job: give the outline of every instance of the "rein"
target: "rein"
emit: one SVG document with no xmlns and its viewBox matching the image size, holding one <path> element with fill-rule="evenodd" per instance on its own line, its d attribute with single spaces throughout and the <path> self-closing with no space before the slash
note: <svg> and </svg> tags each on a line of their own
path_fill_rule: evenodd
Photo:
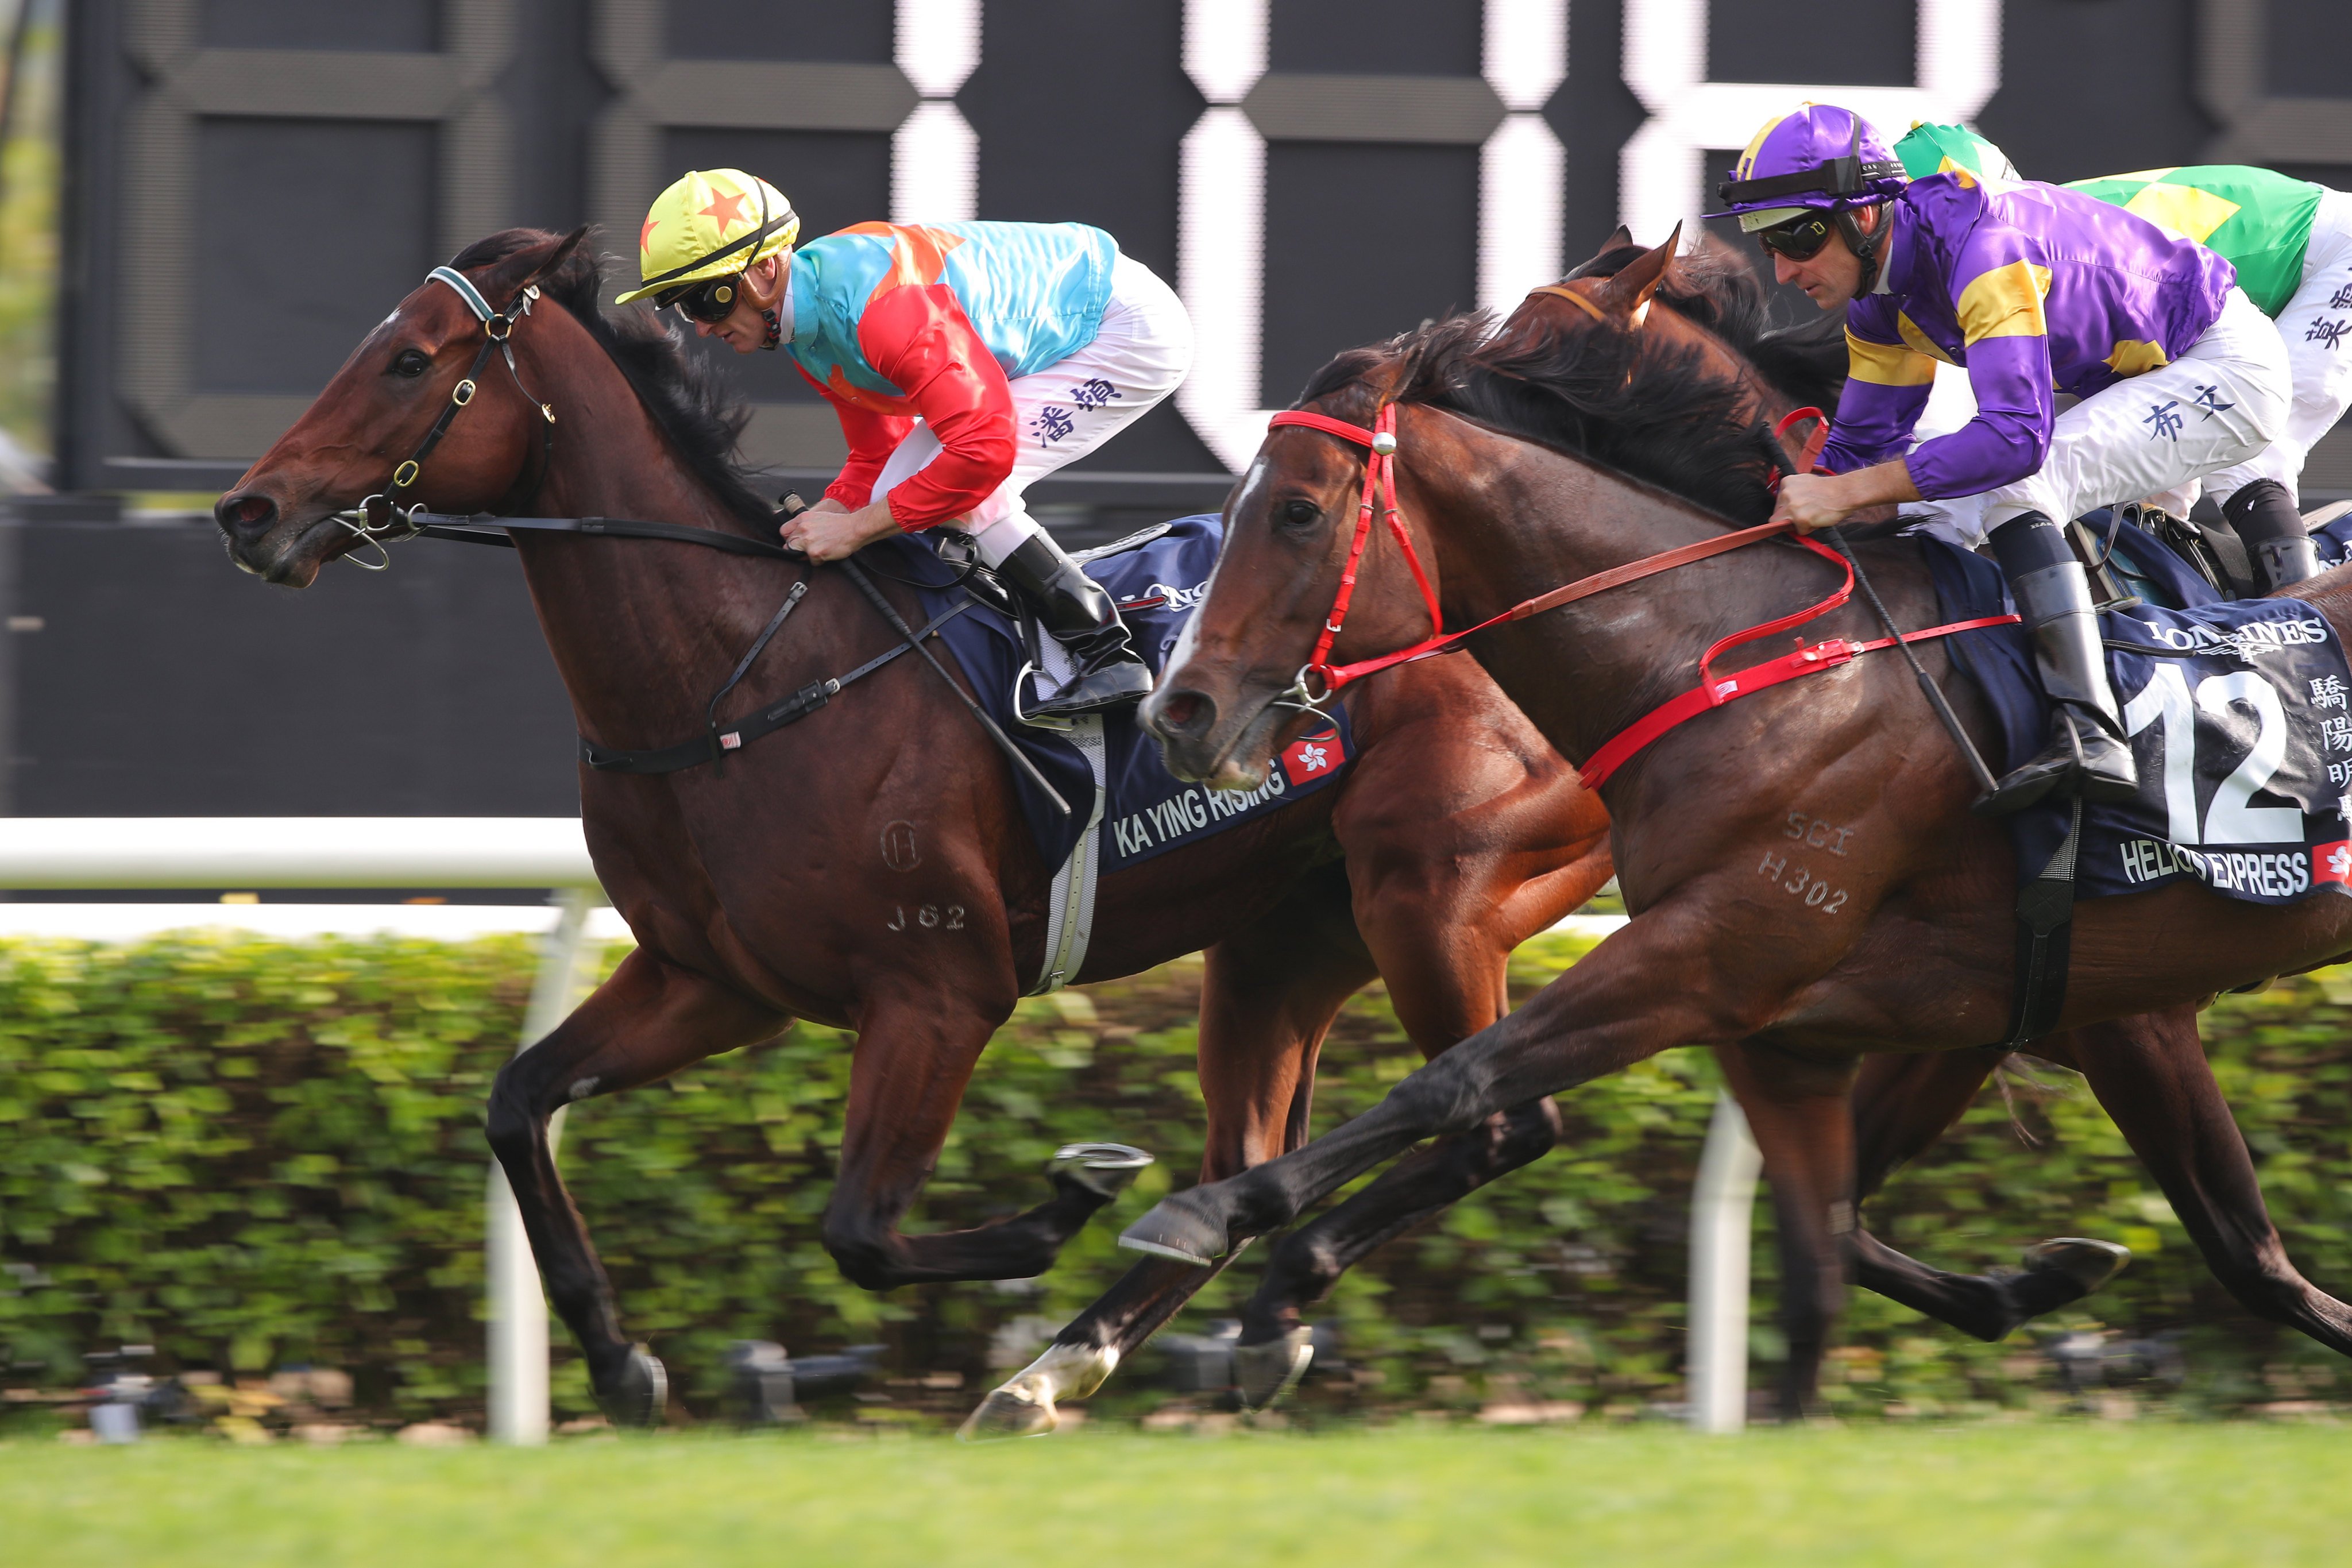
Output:
<svg viewBox="0 0 2352 1568">
<path fill-rule="evenodd" d="M 1671 700 L 1605 742 L 1579 771 L 1585 787 L 1596 790 L 1631 758 L 1667 731 L 1703 712 L 1790 679 L 1838 667 L 1865 653 L 1917 641 L 2019 621 L 2015 615 L 1979 618 L 1906 633 L 1860 643 L 1833 637 L 1727 677 L 1717 677 L 1712 664 L 1727 650 L 1811 622 L 1847 604 L 1856 583 L 1853 558 L 1796 532 L 1792 522 L 1768 522 L 1656 553 L 1594 574 L 1527 599 L 1466 629 L 1446 633 L 1438 600 L 1395 503 L 1396 405 L 1382 403 L 1371 428 L 1306 410 L 1276 413 L 1268 427 L 1310 427 L 1370 448 L 1355 534 L 1333 606 L 1308 662 L 1274 705 L 1316 710 L 1345 684 L 1386 668 L 1456 650 L 1465 639 L 1502 623 L 1521 620 L 1624 584 L 1783 535 L 1841 569 L 1843 580 L 1836 590 L 1813 605 L 1720 638 L 1700 656 L 1698 686 Z M 1345 622 L 1377 508 L 1404 552 L 1432 618 L 1433 636 L 1396 652 L 1338 667 L 1328 664 L 1328 655 Z M 1802 416 L 1821 417 L 1819 410 L 1804 409 L 1789 416 L 1776 436 Z M 1307 689 L 1310 675 L 1324 684 L 1319 697 Z"/>
</svg>

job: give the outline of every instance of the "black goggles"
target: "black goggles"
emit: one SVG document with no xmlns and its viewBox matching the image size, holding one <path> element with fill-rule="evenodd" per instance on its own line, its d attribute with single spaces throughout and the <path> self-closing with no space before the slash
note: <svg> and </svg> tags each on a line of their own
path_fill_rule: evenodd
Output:
<svg viewBox="0 0 2352 1568">
<path fill-rule="evenodd" d="M 1835 230 L 1833 215 L 1827 212 L 1809 212 L 1801 216 L 1757 231 L 1754 237 L 1766 250 L 1794 261 L 1808 261 L 1822 251 Z"/>
<path fill-rule="evenodd" d="M 739 273 L 699 281 L 666 293 L 657 301 L 661 307 L 673 308 L 688 320 L 713 325 L 732 315 L 741 296 L 742 275 Z"/>
</svg>

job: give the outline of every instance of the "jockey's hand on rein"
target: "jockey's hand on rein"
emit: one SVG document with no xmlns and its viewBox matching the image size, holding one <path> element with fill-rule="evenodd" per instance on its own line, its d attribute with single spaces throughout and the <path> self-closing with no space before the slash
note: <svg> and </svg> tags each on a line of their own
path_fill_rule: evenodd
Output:
<svg viewBox="0 0 2352 1568">
<path fill-rule="evenodd" d="M 1853 509 L 1846 501 L 1837 475 L 1791 474 L 1782 478 L 1772 515 L 1772 521 L 1790 521 L 1801 532 L 1810 533 L 1843 521 Z"/>
<path fill-rule="evenodd" d="M 865 545 L 900 531 L 886 500 L 852 510 L 828 497 L 814 506 L 794 513 L 781 525 L 779 531 L 785 543 L 804 552 L 812 561 L 821 563 L 845 559 Z"/>
</svg>

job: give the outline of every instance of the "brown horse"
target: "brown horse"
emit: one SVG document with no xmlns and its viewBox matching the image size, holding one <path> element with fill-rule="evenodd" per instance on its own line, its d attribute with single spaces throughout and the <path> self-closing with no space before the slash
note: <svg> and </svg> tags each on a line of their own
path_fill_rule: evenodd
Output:
<svg viewBox="0 0 2352 1568">
<path fill-rule="evenodd" d="M 1646 252 L 1620 229 L 1598 256 L 1560 284 L 1532 293 L 1498 331 L 1480 360 L 1501 374 L 1539 386 L 1548 368 L 1592 351 L 1612 364 L 1630 354 L 1655 355 L 1676 374 L 1699 374 L 1738 392 L 1733 419 L 1777 421 L 1801 404 L 1833 408 L 1845 362 L 1837 316 L 1795 332 L 1767 331 L 1764 294 L 1743 257 L 1707 236 L 1694 252 L 1677 254 L 1677 236 Z M 2036 1042 L 2036 1054 L 2081 1071 L 2120 1124 L 2226 1289 L 2256 1315 L 2295 1328 L 2346 1354 L 2347 1310 L 2294 1269 L 2263 1203 L 2252 1159 L 2206 1061 L 2192 1007 L 2093 1024 Z M 2116 1266 L 2091 1243 L 2046 1243 L 2030 1251 L 2024 1274 L 1964 1277 L 1929 1268 L 1886 1247 L 1859 1226 L 1850 1237 L 1853 1282 L 1989 1341 L 2092 1287 Z M 1990 1051 L 1871 1057 L 1863 1064 L 1854 1095 L 1857 1204 L 1871 1197 L 1895 1170 L 1924 1151 L 1964 1111 L 2004 1053 Z M 1245 1317 L 1244 1341 L 1280 1332 L 1322 1279 L 1289 1280 L 1293 1268 L 1314 1269 L 1323 1249 L 1309 1241 L 1280 1249 Z M 1769 513 L 1769 492 L 1734 475 L 1733 488 L 1717 492 L 1717 508 L 1747 523 Z M 1636 471 L 1690 495 L 1634 447 L 1615 454 Z"/>
<path fill-rule="evenodd" d="M 857 1032 L 839 1176 L 822 1234 L 846 1275 L 862 1285 L 1034 1277 L 1118 1188 L 1100 1172 L 1057 1168 L 1051 1198 L 1018 1216 L 965 1230 L 908 1237 L 898 1230 L 944 1142 L 975 1059 L 1043 964 L 1050 875 L 1020 816 L 1010 771 L 948 686 L 910 657 L 714 769 L 647 776 L 582 769 L 582 809 L 598 875 L 640 944 L 576 1013 L 499 1074 L 487 1123 L 555 1306 L 580 1342 L 599 1401 L 624 1422 L 655 1419 L 667 1384 L 660 1364 L 623 1331 L 614 1294 L 557 1172 L 545 1130 L 559 1106 L 646 1083 L 808 1018 Z M 1206 947 L 1199 1068 L 1209 1117 L 1202 1177 L 1228 1175 L 1304 1140 L 1316 1052 L 1340 1003 L 1378 972 L 1415 1045 L 1434 1054 L 1498 1017 L 1510 949 L 1586 900 L 1609 874 L 1600 805 L 1471 660 L 1442 660 L 1350 700 L 1360 755 L 1348 781 L 1205 841 L 1104 877 L 1081 982 L 1118 976 Z M 485 363 L 484 325 L 453 289 L 427 281 L 364 339 L 308 412 L 215 507 L 233 560 L 272 582 L 301 587 L 359 539 L 336 515 L 377 494 L 437 424 L 446 432 L 400 491 L 446 512 L 491 508 L 653 519 L 772 540 L 775 519 L 728 459 L 739 425 L 648 312 L 600 313 L 598 268 L 573 235 L 516 230 L 473 246 L 455 264 L 499 311 L 541 305 L 509 322 L 513 375 Z M 583 734 L 604 747 L 653 747 L 703 731 L 705 704 L 798 575 L 812 590 L 738 694 L 746 711 L 889 649 L 897 638 L 841 575 L 670 542 L 520 534 L 513 542 Z M 1115 1288 L 1084 1338 L 997 1412 L 1000 1426 L 1049 1426 L 1052 1396 L 1087 1390 L 1209 1277 L 1210 1269 L 1152 1260 Z M 1465 1180 L 1549 1146 L 1554 1113 L 1534 1103 L 1450 1142 Z M 482 380 L 454 404 L 469 363 Z"/>
<path fill-rule="evenodd" d="M 1289 1220 L 1345 1180 L 1413 1143 L 1683 1043 L 1716 1046 L 1772 1168 L 1784 1235 L 1785 1406 L 1808 1399 L 1841 1296 L 1856 1189 L 1849 1095 L 1864 1052 L 1981 1050 L 2003 1033 L 2013 984 L 2010 850 L 1997 830 L 1967 813 L 1974 785 L 1897 661 L 1864 659 L 1721 710 L 1666 733 L 1608 782 L 1613 846 L 1633 921 L 1529 1005 L 1402 1082 L 1381 1106 L 1303 1150 L 1163 1201 L 1122 1239 L 1150 1252 L 1203 1261 Z M 1400 504 L 1450 625 L 1477 625 L 1543 590 L 1725 532 L 1723 520 L 1602 468 L 1507 436 L 1535 393 L 1484 363 L 1480 324 L 1457 321 L 1421 332 L 1394 351 L 1345 355 L 1311 384 L 1302 407 L 1360 426 L 1395 404 Z M 1226 549 L 1183 660 L 1145 710 L 1178 774 L 1247 788 L 1259 750 L 1294 717 L 1277 707 L 1331 609 L 1364 472 L 1363 448 L 1317 428 L 1273 431 L 1230 508 Z M 1815 556 L 1769 545 L 1713 558 L 1481 632 L 1468 647 L 1565 756 L 1589 759 L 1602 742 L 1690 684 L 1698 652 L 1721 637 L 1819 600 L 1833 581 Z M 2192 1006 L 2218 990 L 2330 962 L 2352 944 L 2352 906 L 2326 897 L 2284 909 L 2233 905 L 2193 885 L 2085 904 L 2078 914 L 2063 1028 Z M 1779 455 L 1724 417 L 1728 394 L 1685 374 L 1628 381 L 1622 365 L 1574 389 L 1581 409 L 1654 427 L 1692 468 L 1769 470 Z M 1412 644 L 1432 630 L 1396 545 L 1373 544 L 1334 662 Z M 1836 896 L 1808 907 L 1758 868 L 1780 858 L 1791 812 L 1839 826 L 1841 855 L 1811 857 L 1804 879 L 1832 879 Z M 1916 552 L 1895 543 L 1864 552 L 1899 624 L 1930 625 L 1936 601 Z M 2323 1296 L 2301 1325 L 2340 1350 L 2352 1349 L 2352 1312 Z M 2197 1158 L 2170 1145 L 2185 1116 L 2134 1145 L 2200 1175 Z M 1877 629 L 1849 607 L 1808 626 L 1807 635 L 1864 637 Z M 2352 584 L 2323 578 L 2310 595 L 2341 628 Z M 1962 716 L 1981 734 L 1985 715 L 1963 691 Z"/>
</svg>

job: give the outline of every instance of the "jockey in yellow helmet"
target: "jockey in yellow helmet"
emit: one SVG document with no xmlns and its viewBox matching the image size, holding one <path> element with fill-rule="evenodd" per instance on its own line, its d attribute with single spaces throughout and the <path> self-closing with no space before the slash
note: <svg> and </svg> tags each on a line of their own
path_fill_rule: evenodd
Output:
<svg viewBox="0 0 2352 1568">
<path fill-rule="evenodd" d="M 650 299 L 741 353 L 781 349 L 834 406 L 848 446 L 848 460 L 818 505 L 783 526 L 784 536 L 820 561 L 838 559 L 883 536 L 950 525 L 971 536 L 981 560 L 1024 596 L 1071 657 L 1076 670 L 1038 713 L 1058 718 L 1129 704 L 1149 693 L 1151 679 L 1108 598 L 1030 517 L 1022 497 L 1028 484 L 1095 449 L 1173 391 L 1191 364 L 1190 319 L 1171 289 L 1100 230 L 1078 224 L 862 224 L 798 246 L 798 220 L 778 189 L 740 170 L 688 173 L 655 200 L 640 233 L 641 285 L 621 300 Z"/>
</svg>

